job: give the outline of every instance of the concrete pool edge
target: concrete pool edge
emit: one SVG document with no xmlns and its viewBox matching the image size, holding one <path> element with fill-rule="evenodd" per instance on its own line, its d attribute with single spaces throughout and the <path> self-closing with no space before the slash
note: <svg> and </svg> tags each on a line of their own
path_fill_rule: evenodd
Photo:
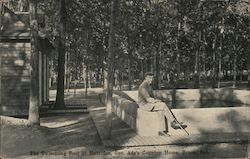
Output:
<svg viewBox="0 0 250 159">
<path fill-rule="evenodd" d="M 173 109 L 174 114 L 176 115 L 178 119 L 185 122 L 188 126 L 187 130 L 191 133 L 199 134 L 204 133 L 242 133 L 249 132 L 250 134 L 250 120 L 249 115 L 250 111 L 250 107 L 233 107 L 227 108 L 229 107 L 224 107 L 222 108 L 200 108 L 178 109 Z"/>
</svg>

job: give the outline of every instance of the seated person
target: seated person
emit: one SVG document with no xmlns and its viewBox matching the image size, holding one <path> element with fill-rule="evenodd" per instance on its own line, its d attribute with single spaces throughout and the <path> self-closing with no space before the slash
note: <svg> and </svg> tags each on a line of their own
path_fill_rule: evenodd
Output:
<svg viewBox="0 0 250 159">
<path fill-rule="evenodd" d="M 158 99 L 155 99 L 153 94 L 153 90 L 151 86 L 151 84 L 153 80 L 153 75 L 150 71 L 145 74 L 145 78 L 141 85 L 139 87 L 138 98 L 138 102 L 139 108 L 143 110 L 148 111 L 158 112 L 159 114 L 159 118 L 161 122 L 159 124 L 160 132 L 159 130 L 159 135 L 167 135 L 169 136 L 167 129 L 168 127 L 168 129 L 171 127 L 175 129 L 186 128 L 187 126 L 188 125 L 184 125 L 183 122 L 178 123 L 176 120 L 175 116 L 171 113 L 170 109 L 165 103 Z M 166 128 L 166 118 L 168 124 Z"/>
</svg>

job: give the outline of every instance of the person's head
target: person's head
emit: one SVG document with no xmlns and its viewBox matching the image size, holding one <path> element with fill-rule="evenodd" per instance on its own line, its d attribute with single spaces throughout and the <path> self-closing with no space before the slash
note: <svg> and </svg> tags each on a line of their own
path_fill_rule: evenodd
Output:
<svg viewBox="0 0 250 159">
<path fill-rule="evenodd" d="M 147 83 L 151 84 L 153 80 L 154 76 L 152 72 L 146 72 L 145 75 L 145 79 L 147 82 Z"/>
</svg>

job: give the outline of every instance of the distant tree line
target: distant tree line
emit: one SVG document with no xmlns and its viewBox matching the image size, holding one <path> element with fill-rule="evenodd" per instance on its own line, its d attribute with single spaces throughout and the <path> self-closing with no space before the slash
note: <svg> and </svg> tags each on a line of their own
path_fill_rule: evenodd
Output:
<svg viewBox="0 0 250 159">
<path fill-rule="evenodd" d="M 221 81 L 233 81 L 233 86 L 237 86 L 237 82 L 242 80 L 249 81 L 249 8 L 249 2 L 244 0 L 236 1 L 220 1 L 192 0 L 188 1 L 180 0 L 167 0 L 169 1 L 157 0 L 139 1 L 131 0 L 120 0 L 119 13 L 117 19 L 117 28 L 115 31 L 115 49 L 116 53 L 115 57 L 114 74 L 115 79 L 114 83 L 117 88 L 121 88 L 125 83 L 130 90 L 136 82 L 142 79 L 143 75 L 146 71 L 150 71 L 154 72 L 156 79 L 154 84 L 155 88 L 159 88 L 165 84 L 169 84 L 175 88 L 180 88 L 182 83 L 193 81 L 191 88 L 208 87 L 221 87 Z M 66 19 L 65 37 L 66 35 L 66 81 L 83 79 L 104 85 L 105 81 L 105 74 L 109 48 L 108 43 L 109 38 L 110 14 L 111 1 L 100 1 L 96 0 L 82 1 L 78 0 L 70 1 L 65 0 L 66 8 L 65 15 Z M 51 26 L 47 28 L 53 38 L 55 30 L 53 18 L 54 14 L 53 9 L 48 5 L 44 4 L 44 11 Z M 57 62 L 51 62 L 55 70 L 57 70 Z M 58 57 L 54 56 L 54 61 Z"/>
</svg>

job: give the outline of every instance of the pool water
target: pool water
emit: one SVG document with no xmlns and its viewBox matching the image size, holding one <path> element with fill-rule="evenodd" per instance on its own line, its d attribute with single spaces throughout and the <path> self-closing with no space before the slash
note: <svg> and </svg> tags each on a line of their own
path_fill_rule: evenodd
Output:
<svg viewBox="0 0 250 159">
<path fill-rule="evenodd" d="M 178 101 L 170 101 L 165 103 L 172 108 L 180 109 L 187 108 L 207 108 L 224 107 L 250 107 L 250 105 L 240 103 L 236 103 L 227 101 L 215 100 L 206 100 L 202 101 L 196 100 L 182 100 Z"/>
</svg>

